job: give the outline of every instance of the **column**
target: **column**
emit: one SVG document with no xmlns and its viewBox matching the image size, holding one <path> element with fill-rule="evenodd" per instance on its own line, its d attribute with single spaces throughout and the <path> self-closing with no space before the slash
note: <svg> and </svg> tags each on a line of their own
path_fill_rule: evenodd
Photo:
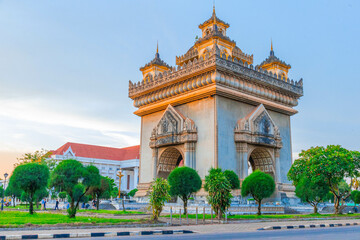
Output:
<svg viewBox="0 0 360 240">
<path fill-rule="evenodd" d="M 196 161 L 195 142 L 186 142 L 184 148 L 185 146 L 185 150 L 184 153 L 185 157 L 184 161 L 186 167 L 187 166 L 191 168 L 196 169 Z"/>
<path fill-rule="evenodd" d="M 275 171 L 276 169 L 275 177 L 276 182 L 281 183 L 282 181 L 281 176 L 280 159 L 280 150 L 281 149 L 277 148 L 275 150 Z"/>
<path fill-rule="evenodd" d="M 157 174 L 158 158 L 158 150 L 155 146 L 155 148 L 153 148 L 153 157 L 152 155 L 153 161 L 152 161 L 153 163 L 153 179 L 157 178 Z"/>
<path fill-rule="evenodd" d="M 137 188 L 138 182 L 139 172 L 139 168 L 138 167 L 134 167 L 134 182 L 133 180 L 134 184 L 134 188 Z"/>
<path fill-rule="evenodd" d="M 236 142 L 236 148 L 237 166 L 237 173 L 242 180 L 246 178 L 248 175 L 248 147 L 246 143 Z"/>
</svg>

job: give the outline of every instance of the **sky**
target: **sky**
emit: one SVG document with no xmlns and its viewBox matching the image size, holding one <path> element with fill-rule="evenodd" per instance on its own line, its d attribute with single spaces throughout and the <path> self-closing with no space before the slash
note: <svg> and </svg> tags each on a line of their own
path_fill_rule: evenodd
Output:
<svg viewBox="0 0 360 240">
<path fill-rule="evenodd" d="M 158 1 L 142 0 L 125 1 L 57 0 L 52 1 L 22 0 L 0 0 L 0 178 L 6 172 L 11 173 L 13 165 L 22 154 L 42 149 L 53 150 L 70 141 L 82 143 L 118 147 L 123 147 L 139 144 L 140 130 L 140 118 L 132 113 L 136 110 L 128 96 L 128 80 L 139 81 L 142 77 L 139 68 L 154 58 L 158 40 L 160 57 L 170 65 L 175 66 L 175 57 L 184 54 L 193 44 L 196 36 L 201 35 L 198 26 L 212 15 L 213 0 Z M 359 102 L 360 77 L 359 70 L 360 42 L 360 1 L 354 0 L 332 1 L 328 0 L 308 1 L 295 1 L 275 0 L 234 1 L 216 0 L 216 13 L 219 18 L 230 24 L 227 34 L 246 53 L 254 55 L 254 65 L 258 64 L 269 55 L 271 38 L 273 40 L 275 55 L 292 65 L 288 76 L 295 80 L 304 79 L 304 94 L 296 108 L 300 112 L 291 118 L 292 142 L 294 157 L 303 149 L 318 145 L 338 144 L 353 150 L 359 150 L 360 124 Z"/>
</svg>

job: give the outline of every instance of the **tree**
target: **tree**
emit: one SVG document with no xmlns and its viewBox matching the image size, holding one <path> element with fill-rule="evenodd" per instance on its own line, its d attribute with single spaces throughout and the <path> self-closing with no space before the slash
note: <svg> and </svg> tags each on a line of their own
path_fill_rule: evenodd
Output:
<svg viewBox="0 0 360 240">
<path fill-rule="evenodd" d="M 66 192 L 59 192 L 58 197 L 63 200 L 66 198 L 67 194 Z"/>
<path fill-rule="evenodd" d="M 28 195 L 29 209 L 29 213 L 33 215 L 33 203 L 36 198 L 36 193 L 43 190 L 47 187 L 50 173 L 48 167 L 45 165 L 41 165 L 37 163 L 27 163 L 20 165 L 15 168 L 11 177 L 11 181 L 15 183 L 17 187 L 23 191 Z"/>
<path fill-rule="evenodd" d="M 166 201 L 170 200 L 171 198 L 169 193 L 170 187 L 170 186 L 167 180 L 162 178 L 156 178 L 154 182 L 152 183 L 151 188 L 149 199 L 150 206 L 152 210 L 152 220 L 157 221 L 160 214 Z"/>
<path fill-rule="evenodd" d="M 12 199 L 13 205 L 15 208 L 15 200 L 16 198 L 20 198 L 22 193 L 22 190 L 16 185 L 14 181 L 13 180 L 12 182 L 10 177 L 9 183 L 6 189 L 5 194 L 6 196 L 10 196 Z"/>
<path fill-rule="evenodd" d="M 88 194 L 93 196 L 94 199 L 96 199 L 96 207 L 98 211 L 99 209 L 100 198 L 110 198 L 111 193 L 114 187 L 114 182 L 110 181 L 113 180 L 107 177 L 101 176 L 100 185 L 90 187 Z"/>
<path fill-rule="evenodd" d="M 137 188 L 133 189 L 128 193 L 128 196 L 133 197 L 134 197 L 136 193 L 138 190 Z"/>
<path fill-rule="evenodd" d="M 322 181 L 327 184 L 330 190 L 334 195 L 334 200 L 335 214 L 340 214 L 344 205 L 340 205 L 351 195 L 350 188 L 341 188 L 341 181 L 342 183 L 342 187 L 345 187 L 343 180 L 348 177 L 351 181 L 360 175 L 360 153 L 356 151 L 350 151 L 338 145 L 330 145 L 325 148 L 323 147 L 313 147 L 305 151 L 303 150 L 299 155 L 299 159 L 296 160 L 291 167 L 288 174 L 288 178 L 293 181 L 294 185 L 303 177 L 307 177 L 313 182 L 318 182 Z"/>
<path fill-rule="evenodd" d="M 275 190 L 275 184 L 274 180 L 270 175 L 265 173 L 258 170 L 255 170 L 255 171 L 245 178 L 242 184 L 241 191 L 241 195 L 244 197 L 248 195 L 250 195 L 257 201 L 258 205 L 258 215 L 261 215 L 261 204 L 262 200 L 271 196 Z"/>
<path fill-rule="evenodd" d="M 18 158 L 18 163 L 15 164 L 15 167 L 22 164 L 29 163 L 37 163 L 48 166 L 49 170 L 52 171 L 56 164 L 56 160 L 55 159 L 51 159 L 50 157 L 52 153 L 44 149 L 40 149 L 42 150 L 35 151 L 34 153 L 26 153 L 20 158 Z"/>
<path fill-rule="evenodd" d="M 217 216 L 220 219 L 231 203 L 231 197 L 232 199 L 231 190 L 231 184 L 230 182 L 220 168 L 211 168 L 209 171 L 209 175 L 205 176 L 205 183 L 204 188 L 209 194 L 207 198 L 209 203 Z"/>
<path fill-rule="evenodd" d="M 235 172 L 231 170 L 225 170 L 224 173 L 226 177 L 230 183 L 231 187 L 231 189 L 236 190 L 234 189 L 239 189 L 240 187 L 240 182 L 239 178 Z"/>
<path fill-rule="evenodd" d="M 92 165 L 85 167 L 77 160 L 70 159 L 61 161 L 55 168 L 52 173 L 51 180 L 51 186 L 55 188 L 56 191 L 62 191 L 66 192 L 70 199 L 70 207 L 68 210 L 68 216 L 73 219 L 76 215 L 76 211 L 83 196 L 87 194 L 90 188 L 91 187 L 100 185 L 100 176 L 99 171 L 96 167 Z"/>
<path fill-rule="evenodd" d="M 355 205 L 360 203 L 360 191 L 356 190 L 355 190 L 351 192 L 351 199 L 352 199 L 354 203 L 354 207 L 355 207 L 357 206 Z"/>
<path fill-rule="evenodd" d="M 195 193 L 201 189 L 202 182 L 200 177 L 198 173 L 193 169 L 185 166 L 181 167 L 178 167 L 173 170 L 169 175 L 168 177 L 168 181 L 170 186 L 170 192 L 169 192 L 171 196 L 178 197 L 183 201 L 184 213 L 185 215 L 187 212 L 187 207 L 188 199 L 190 198 L 191 194 Z"/>
<path fill-rule="evenodd" d="M 304 177 L 297 183 L 295 193 L 303 202 L 306 202 L 313 206 L 314 212 L 316 215 L 318 211 L 317 207 L 320 202 L 322 202 L 326 199 L 329 192 L 329 187 L 322 181 L 317 182 L 313 182 L 308 178 Z"/>
</svg>

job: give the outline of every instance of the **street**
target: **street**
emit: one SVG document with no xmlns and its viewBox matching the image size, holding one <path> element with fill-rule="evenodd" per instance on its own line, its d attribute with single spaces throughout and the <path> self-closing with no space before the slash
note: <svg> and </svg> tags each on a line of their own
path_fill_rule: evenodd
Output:
<svg viewBox="0 0 360 240">
<path fill-rule="evenodd" d="M 98 239 L 121 239 L 125 240 L 138 239 L 176 239 L 197 240 L 204 239 L 208 240 L 217 239 L 282 239 L 303 240 L 312 239 L 317 239 L 336 240 L 341 239 L 352 240 L 359 239 L 360 229 L 360 225 L 355 227 L 340 227 L 330 228 L 310 229 L 288 230 L 282 230 L 262 231 L 250 232 L 228 233 L 222 233 L 200 234 L 195 233 L 193 234 L 169 235 L 161 235 L 141 236 L 119 237 L 113 237 L 109 238 L 105 237 L 95 238 Z M 80 240 L 85 238 L 74 238 Z"/>
</svg>

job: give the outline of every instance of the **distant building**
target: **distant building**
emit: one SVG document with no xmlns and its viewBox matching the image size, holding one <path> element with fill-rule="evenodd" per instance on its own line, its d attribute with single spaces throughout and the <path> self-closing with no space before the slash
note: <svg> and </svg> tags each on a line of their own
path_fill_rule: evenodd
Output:
<svg viewBox="0 0 360 240">
<path fill-rule="evenodd" d="M 51 158 L 60 161 L 68 159 L 75 159 L 79 161 L 84 165 L 95 165 L 99 170 L 101 175 L 114 179 L 118 187 L 119 183 L 119 179 L 116 175 L 119 170 L 121 169 L 124 176 L 122 177 L 121 188 L 122 191 L 129 191 L 137 187 L 139 175 L 139 153 L 140 147 L 139 145 L 123 148 L 116 148 L 99 146 L 68 142 L 56 150 L 51 151 L 52 153 Z"/>
</svg>

